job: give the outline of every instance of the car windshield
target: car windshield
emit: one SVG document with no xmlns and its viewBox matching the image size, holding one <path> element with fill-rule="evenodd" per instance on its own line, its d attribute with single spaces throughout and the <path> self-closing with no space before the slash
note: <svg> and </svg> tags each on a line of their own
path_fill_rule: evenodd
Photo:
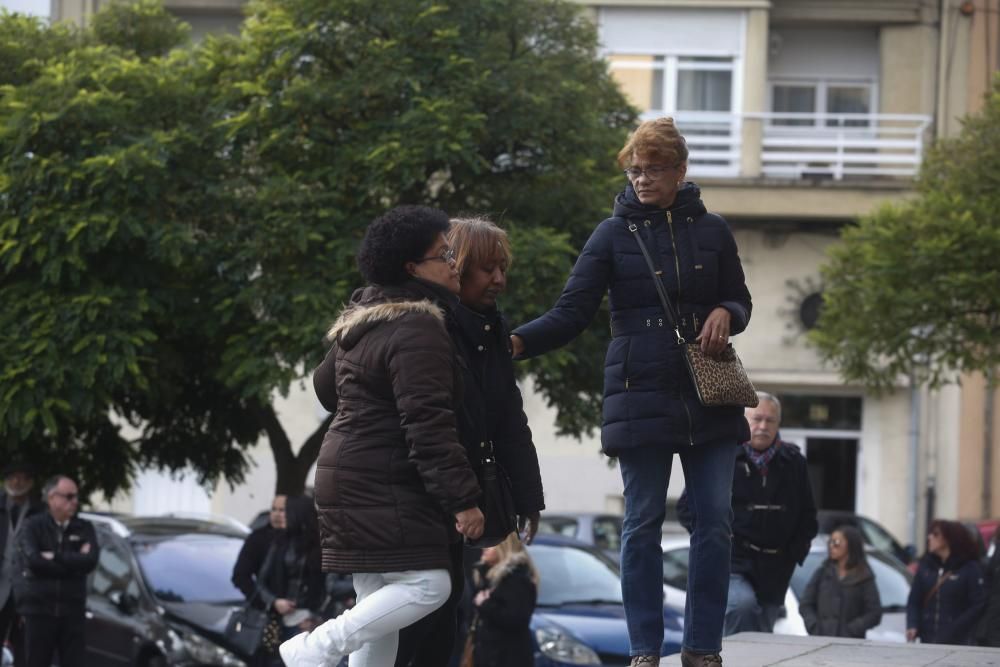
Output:
<svg viewBox="0 0 1000 667">
<path fill-rule="evenodd" d="M 877 552 L 868 552 L 866 555 L 869 566 L 874 574 L 883 609 L 897 611 L 905 609 L 910 589 L 910 580 L 908 572 L 894 561 L 893 557 Z M 827 558 L 825 551 L 813 551 L 807 557 L 804 563 L 794 571 L 790 585 L 797 598 L 801 597 L 813 574 Z"/>
<path fill-rule="evenodd" d="M 155 540 L 134 542 L 133 548 L 148 586 L 158 599 L 168 602 L 200 602 L 228 604 L 243 601 L 243 595 L 231 582 L 233 567 L 244 542 L 240 538 L 218 535 L 196 535 L 190 534 Z"/>
<path fill-rule="evenodd" d="M 539 532 L 556 534 L 568 537 L 576 537 L 579 522 L 575 519 L 566 517 L 546 517 L 542 516 L 539 521 Z"/>
<path fill-rule="evenodd" d="M 544 545 L 536 544 L 529 547 L 531 557 L 539 573 L 538 606 L 557 606 L 581 602 L 602 602 L 622 604 L 622 597 L 619 573 L 612 563 L 588 551 L 570 546 Z"/>
</svg>

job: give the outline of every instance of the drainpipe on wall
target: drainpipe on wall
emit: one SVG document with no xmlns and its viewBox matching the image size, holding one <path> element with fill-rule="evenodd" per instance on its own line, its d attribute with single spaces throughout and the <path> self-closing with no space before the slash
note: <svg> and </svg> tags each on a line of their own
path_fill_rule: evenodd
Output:
<svg viewBox="0 0 1000 667">
<path fill-rule="evenodd" d="M 996 391 L 995 382 L 995 372 L 993 368 L 986 370 L 986 385 L 984 415 L 984 444 L 983 467 L 983 484 L 981 518 L 987 519 L 992 517 L 992 493 L 993 459 L 992 461 L 994 409 Z"/>
<path fill-rule="evenodd" d="M 920 406 L 919 388 L 915 375 L 910 375 L 910 414 L 909 437 L 910 451 L 909 462 L 910 500 L 908 510 L 909 534 L 909 543 L 919 550 L 920 540 L 923 531 L 918 531 L 917 521 L 918 517 L 918 508 L 920 500 L 920 485 L 918 477 Z"/>
</svg>

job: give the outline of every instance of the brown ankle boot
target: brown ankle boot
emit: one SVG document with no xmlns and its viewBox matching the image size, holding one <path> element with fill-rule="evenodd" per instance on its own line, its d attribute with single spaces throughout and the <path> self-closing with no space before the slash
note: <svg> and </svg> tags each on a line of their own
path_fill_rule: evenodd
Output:
<svg viewBox="0 0 1000 667">
<path fill-rule="evenodd" d="M 717 654 L 695 654 L 684 650 L 681 654 L 681 663 L 682 667 L 721 667 L 722 663 L 721 655 Z"/>
<path fill-rule="evenodd" d="M 658 667 L 660 659 L 659 656 L 646 655 L 642 656 L 633 656 L 629 667 Z"/>
</svg>

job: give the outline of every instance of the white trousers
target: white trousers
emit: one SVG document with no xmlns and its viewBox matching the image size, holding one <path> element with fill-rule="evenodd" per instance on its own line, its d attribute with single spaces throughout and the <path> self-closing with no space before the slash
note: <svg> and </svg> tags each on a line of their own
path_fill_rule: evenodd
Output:
<svg viewBox="0 0 1000 667">
<path fill-rule="evenodd" d="M 352 614 L 345 624 L 354 635 L 364 637 L 363 646 L 350 653 L 349 667 L 392 667 L 396 660 L 398 641 L 398 631 L 414 623 L 443 605 L 451 593 L 451 583 L 448 571 L 442 569 L 391 573 L 366 573 L 352 575 L 358 604 L 340 617 Z M 358 620 L 356 612 L 363 607 L 363 618 Z"/>
<path fill-rule="evenodd" d="M 349 667 L 393 667 L 396 657 L 399 631 L 441 607 L 451 594 L 450 574 L 444 569 L 383 573 L 360 573 L 352 576 L 357 598 L 356 605 L 339 616 L 321 625 L 307 635 L 300 635 L 283 644 L 281 654 L 288 667 L 335 667 L 343 655 L 350 654 Z"/>
</svg>

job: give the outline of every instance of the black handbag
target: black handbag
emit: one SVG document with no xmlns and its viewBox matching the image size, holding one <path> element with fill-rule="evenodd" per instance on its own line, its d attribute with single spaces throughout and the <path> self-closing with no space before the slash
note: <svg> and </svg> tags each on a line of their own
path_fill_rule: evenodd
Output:
<svg viewBox="0 0 1000 667">
<path fill-rule="evenodd" d="M 714 357 L 705 354 L 697 342 L 688 343 L 681 334 L 677 316 L 651 256 L 635 223 L 630 221 L 627 228 L 635 237 L 650 272 L 663 309 L 675 333 L 678 346 L 683 350 L 685 363 L 701 404 L 707 407 L 724 406 L 757 407 L 759 401 L 756 391 L 732 345 L 728 344 L 720 356 Z"/>
<path fill-rule="evenodd" d="M 485 519 L 483 534 L 475 540 L 466 539 L 466 544 L 471 547 L 482 548 L 495 546 L 517 530 L 516 522 L 517 518 L 509 479 L 506 473 L 496 460 L 493 450 L 492 442 L 487 441 L 488 449 L 477 472 L 478 481 L 483 495 L 479 505 Z"/>
<path fill-rule="evenodd" d="M 272 544 L 257 575 L 254 592 L 242 607 L 234 609 L 230 614 L 224 634 L 228 644 L 243 657 L 250 658 L 257 652 L 263 641 L 266 630 L 271 621 L 269 611 L 253 607 L 253 602 L 259 596 L 262 578 L 269 568 L 274 556 L 275 548 Z"/>
</svg>

